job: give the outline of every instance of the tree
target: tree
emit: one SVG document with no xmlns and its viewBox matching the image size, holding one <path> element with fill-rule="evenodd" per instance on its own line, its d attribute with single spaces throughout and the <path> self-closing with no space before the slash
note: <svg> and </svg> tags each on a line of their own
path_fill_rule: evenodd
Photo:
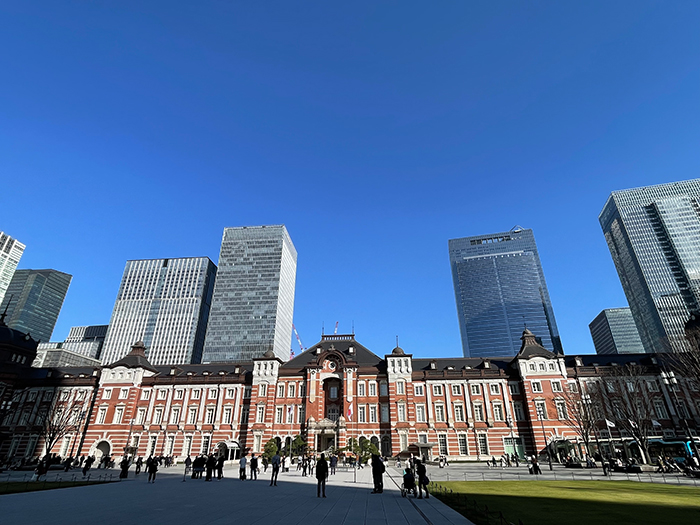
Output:
<svg viewBox="0 0 700 525">
<path fill-rule="evenodd" d="M 595 435 L 595 431 L 597 420 L 593 412 L 592 407 L 593 400 L 589 394 L 580 392 L 577 387 L 577 383 L 572 383 L 562 397 L 564 398 L 567 418 L 565 422 L 581 439 L 584 442 L 587 453 L 591 454 L 590 440 L 591 434 Z"/>
<path fill-rule="evenodd" d="M 352 437 L 348 439 L 348 445 L 340 450 L 348 451 L 358 456 L 361 463 L 363 463 L 368 461 L 372 454 L 379 454 L 379 451 L 375 445 L 370 441 L 363 437 L 358 440 Z"/>
<path fill-rule="evenodd" d="M 307 444 L 304 440 L 300 434 L 294 438 L 291 444 L 291 454 L 294 456 L 298 456 L 304 454 L 307 448 Z"/>
<path fill-rule="evenodd" d="M 36 423 L 39 427 L 39 435 L 43 438 L 47 457 L 57 442 L 67 435 L 78 430 L 78 426 L 81 419 L 84 414 L 84 401 L 80 401 L 75 399 L 65 401 L 56 400 L 48 410 L 43 410 L 39 412 Z"/>
<path fill-rule="evenodd" d="M 649 438 L 653 429 L 655 413 L 648 388 L 647 379 L 648 372 L 646 367 L 634 363 L 630 363 L 623 366 L 613 366 L 604 375 L 596 396 L 596 402 L 600 403 L 603 409 L 604 417 L 613 421 L 618 429 L 624 431 L 636 441 L 642 456 L 641 461 L 645 464 L 650 460 L 648 450 Z"/>
<path fill-rule="evenodd" d="M 277 443 L 275 439 L 271 439 L 265 444 L 262 456 L 269 460 L 278 452 L 278 448 Z"/>
</svg>

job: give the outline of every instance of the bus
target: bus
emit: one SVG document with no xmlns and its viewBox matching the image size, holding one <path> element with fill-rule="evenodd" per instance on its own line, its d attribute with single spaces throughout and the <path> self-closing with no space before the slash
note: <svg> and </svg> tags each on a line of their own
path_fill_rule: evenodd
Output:
<svg viewBox="0 0 700 525">
<path fill-rule="evenodd" d="M 660 455 L 662 458 L 670 457 L 681 463 L 685 462 L 686 458 L 692 456 L 693 452 L 691 441 L 679 439 L 672 440 L 658 439 L 650 439 L 648 443 L 648 450 L 650 457 L 650 462 L 655 463 Z M 700 440 L 695 439 L 696 446 L 700 449 Z"/>
</svg>

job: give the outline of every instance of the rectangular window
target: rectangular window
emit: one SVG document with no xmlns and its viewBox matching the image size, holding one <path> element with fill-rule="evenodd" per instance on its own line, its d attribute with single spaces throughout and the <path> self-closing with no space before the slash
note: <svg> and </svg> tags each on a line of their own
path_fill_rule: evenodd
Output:
<svg viewBox="0 0 700 525">
<path fill-rule="evenodd" d="M 181 410 L 180 407 L 174 407 L 171 412 L 171 418 L 170 423 L 175 425 L 179 423 Z"/>
<path fill-rule="evenodd" d="M 282 424 L 283 420 L 283 408 L 282 406 L 278 406 L 276 407 L 275 416 L 275 422 L 278 424 Z"/>
<path fill-rule="evenodd" d="M 202 454 L 208 454 L 209 452 L 210 445 L 211 441 L 211 436 L 209 435 L 204 435 L 202 441 L 202 448 L 201 450 Z"/>
<path fill-rule="evenodd" d="M 141 399 L 144 400 L 149 400 L 151 391 L 149 390 L 142 390 L 141 395 Z"/>
<path fill-rule="evenodd" d="M 418 442 L 421 443 L 428 443 L 428 438 L 427 434 L 423 433 L 419 433 L 421 434 L 418 434 Z"/>
<path fill-rule="evenodd" d="M 99 424 L 104 424 L 106 417 L 107 412 L 107 408 L 105 407 L 101 407 L 98 411 L 96 423 Z"/>
<path fill-rule="evenodd" d="M 158 391 L 157 389 L 157 399 L 160 400 L 165 400 L 167 397 L 167 390 L 163 389 L 159 389 Z"/>
<path fill-rule="evenodd" d="M 245 386 L 243 395 L 244 399 L 249 399 L 251 396 L 251 386 Z"/>
<path fill-rule="evenodd" d="M 226 424 L 230 424 L 232 420 L 232 408 L 230 407 L 225 407 L 223 411 L 223 423 Z"/>
<path fill-rule="evenodd" d="M 462 390 L 461 385 L 457 384 L 453 384 L 451 388 L 452 390 L 452 395 L 456 396 L 460 396 L 462 394 Z"/>
<path fill-rule="evenodd" d="M 180 400 L 184 399 L 184 390 L 180 389 L 179 389 L 175 391 L 175 398 L 176 400 Z"/>
<path fill-rule="evenodd" d="M 500 385 L 496 383 L 491 383 L 489 386 L 490 394 L 494 394 L 495 395 L 500 394 Z"/>
<path fill-rule="evenodd" d="M 404 433 L 399 434 L 400 444 L 401 451 L 406 451 L 408 448 L 408 435 Z"/>
<path fill-rule="evenodd" d="M 192 436 L 190 435 L 186 435 L 185 438 L 183 448 L 183 455 L 190 455 L 192 446 Z"/>
<path fill-rule="evenodd" d="M 241 424 L 243 425 L 247 425 L 249 421 L 249 415 L 250 407 L 246 406 L 242 408 L 241 417 Z"/>
<path fill-rule="evenodd" d="M 285 397 L 285 385 L 283 384 L 279 384 L 277 387 L 277 396 L 278 398 L 282 398 Z"/>
<path fill-rule="evenodd" d="M 515 402 L 513 405 L 514 410 L 514 414 L 516 421 L 524 421 L 525 417 L 523 405 L 521 402 Z"/>
<path fill-rule="evenodd" d="M 359 407 L 358 405 L 358 420 L 361 424 L 366 422 L 366 408 L 364 405 L 360 405 Z"/>
<path fill-rule="evenodd" d="M 303 398 L 306 397 L 306 386 L 307 385 L 304 384 L 300 385 L 300 391 L 299 395 Z"/>
<path fill-rule="evenodd" d="M 377 409 L 376 405 L 372 405 L 369 407 L 370 423 L 377 423 Z"/>
<path fill-rule="evenodd" d="M 154 419 L 153 423 L 156 425 L 160 425 L 162 422 L 163 412 L 163 408 L 159 407 L 155 409 L 154 414 Z"/>
<path fill-rule="evenodd" d="M 480 395 L 481 393 L 481 385 L 477 384 L 472 384 L 470 387 L 470 391 L 472 395 Z"/>
<path fill-rule="evenodd" d="M 574 381 L 569 383 L 569 391 L 573 393 L 577 393 L 579 392 L 578 383 L 577 383 Z"/>
<path fill-rule="evenodd" d="M 405 394 L 405 383 L 402 381 L 398 381 L 397 384 L 397 394 L 401 395 Z"/>
<path fill-rule="evenodd" d="M 517 383 L 511 383 L 513 382 L 509 383 L 509 390 L 511 395 L 516 395 L 520 393 L 519 386 Z"/>
<path fill-rule="evenodd" d="M 458 422 L 463 422 L 465 421 L 463 405 L 459 404 L 458 404 L 454 406 L 455 417 L 455 421 Z"/>
<path fill-rule="evenodd" d="M 264 383 L 259 385 L 259 396 L 262 397 L 267 397 L 267 384 Z M 228 389 L 230 393 L 231 392 L 235 390 L 234 389 Z M 229 394 L 229 398 L 233 398 L 233 395 Z"/>
<path fill-rule="evenodd" d="M 480 404 L 475 404 L 474 407 L 474 417 L 475 421 L 484 421 L 484 415 L 483 406 Z"/>
<path fill-rule="evenodd" d="M 560 381 L 551 381 L 551 384 L 552 392 L 556 393 L 560 393 L 564 390 L 562 390 L 562 386 Z"/>
<path fill-rule="evenodd" d="M 567 410 L 566 409 L 566 405 L 564 401 L 557 401 L 556 404 L 557 416 L 559 420 L 567 420 L 568 418 Z"/>
<path fill-rule="evenodd" d="M 425 406 L 423 405 L 416 405 L 416 421 L 420 423 L 425 423 L 426 421 L 426 417 Z"/>
<path fill-rule="evenodd" d="M 382 404 L 381 407 L 381 421 L 384 422 L 389 422 L 389 406 L 386 404 Z"/>
<path fill-rule="evenodd" d="M 665 405 L 662 399 L 658 398 L 654 400 L 654 409 L 656 416 L 660 419 L 668 419 L 668 413 L 666 409 Z"/>
<path fill-rule="evenodd" d="M 424 389 L 423 385 L 415 385 L 414 388 L 414 392 L 416 396 L 424 396 Z"/>
<path fill-rule="evenodd" d="M 359 382 L 358 385 L 358 396 L 361 397 L 365 397 L 366 395 L 365 383 L 363 382 Z"/>
<path fill-rule="evenodd" d="M 380 384 L 380 395 L 383 396 L 387 396 L 388 394 L 388 387 L 386 382 L 382 381 Z M 370 383 L 370 395 L 377 395 L 375 394 L 372 393 L 373 388 L 372 387 L 373 383 Z"/>
<path fill-rule="evenodd" d="M 546 402 L 544 401 L 535 401 L 535 405 L 537 414 L 539 419 L 543 419 L 544 420 L 548 419 L 547 409 L 546 406 Z"/>
<path fill-rule="evenodd" d="M 435 418 L 437 422 L 443 422 L 445 421 L 445 417 L 444 406 L 440 404 L 434 406 L 435 412 Z"/>
<path fill-rule="evenodd" d="M 287 421 L 286 419 L 287 424 L 292 424 L 294 421 L 294 406 L 288 406 L 287 409 Z"/>
<path fill-rule="evenodd" d="M 293 397 L 292 398 L 296 397 L 296 385 L 292 383 L 292 384 L 289 385 L 288 391 L 289 397 Z"/>
<path fill-rule="evenodd" d="M 648 390 L 651 392 L 657 392 L 659 391 L 658 384 L 655 380 L 648 380 L 647 383 Z"/>
<path fill-rule="evenodd" d="M 262 435 L 255 435 L 254 438 L 254 452 L 262 452 Z"/>
<path fill-rule="evenodd" d="M 218 390 L 216 389 L 209 389 L 209 399 L 217 399 L 218 395 Z"/>
<path fill-rule="evenodd" d="M 338 387 L 336 386 L 331 386 L 330 389 L 330 399 L 337 399 L 338 397 Z"/>
<path fill-rule="evenodd" d="M 478 438 L 479 452 L 482 455 L 488 455 L 489 451 L 487 437 L 485 434 L 478 434 Z"/>
<path fill-rule="evenodd" d="M 188 411 L 188 418 L 187 423 L 191 425 L 192 425 L 196 424 L 197 418 L 197 408 L 193 407 L 190 407 Z"/>
<path fill-rule="evenodd" d="M 406 420 L 406 405 L 403 403 L 399 403 L 398 406 L 398 412 L 397 414 L 399 423 L 400 422 L 405 422 Z"/>
<path fill-rule="evenodd" d="M 304 423 L 305 421 L 305 407 L 302 405 L 298 405 L 297 408 L 297 422 L 300 423 Z"/>
<path fill-rule="evenodd" d="M 140 408 L 137 410 L 137 414 L 135 423 L 139 425 L 141 425 L 144 423 L 146 414 L 146 408 Z"/>
<path fill-rule="evenodd" d="M 214 423 L 214 419 L 215 409 L 212 407 L 207 407 L 206 412 L 205 423 L 210 425 Z"/>
<path fill-rule="evenodd" d="M 533 381 L 531 382 L 532 388 L 532 392 L 535 393 L 541 393 L 543 392 L 541 382 L 539 381 Z"/>
<path fill-rule="evenodd" d="M 264 423 L 265 419 L 265 406 L 263 405 L 258 405 L 257 409 L 256 420 L 259 423 Z"/>
<path fill-rule="evenodd" d="M 195 389 L 191 391 L 191 395 L 192 399 L 196 400 L 200 399 L 200 390 L 196 389 Z"/>
<path fill-rule="evenodd" d="M 119 394 L 119 399 L 126 399 L 128 398 L 129 390 L 128 388 L 121 388 Z"/>
<path fill-rule="evenodd" d="M 124 412 L 124 407 L 117 407 L 115 410 L 114 417 L 112 423 L 115 424 L 121 424 Z"/>
<path fill-rule="evenodd" d="M 499 403 L 495 403 L 494 405 L 493 403 L 493 408 L 494 420 L 497 421 L 504 421 L 504 417 L 503 408 L 501 404 Z"/>
<path fill-rule="evenodd" d="M 448 455 L 447 436 L 446 434 L 439 434 L 438 437 L 439 453 L 442 455 Z"/>
<path fill-rule="evenodd" d="M 436 384 L 432 386 L 433 391 L 433 395 L 438 396 L 442 396 L 443 394 L 442 385 Z"/>
<path fill-rule="evenodd" d="M 459 454 L 464 456 L 468 455 L 468 444 L 467 435 L 463 434 L 459 434 L 458 437 L 459 450 Z"/>
<path fill-rule="evenodd" d="M 235 397 L 235 389 L 233 388 L 227 388 L 226 393 L 227 391 L 226 395 L 227 399 L 234 399 Z M 261 395 L 264 397 L 266 394 L 262 392 L 262 390 L 266 390 L 266 385 L 260 385 L 261 391 Z"/>
<path fill-rule="evenodd" d="M 105 399 L 110 399 L 112 394 L 112 390 L 111 388 L 107 388 L 103 390 L 102 398 Z"/>
</svg>

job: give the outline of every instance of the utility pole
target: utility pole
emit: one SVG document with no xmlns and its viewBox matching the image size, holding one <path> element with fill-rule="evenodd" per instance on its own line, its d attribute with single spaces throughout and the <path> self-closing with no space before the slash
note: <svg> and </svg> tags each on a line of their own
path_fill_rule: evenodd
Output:
<svg viewBox="0 0 700 525">
<path fill-rule="evenodd" d="M 551 455 L 543 422 L 544 420 L 544 415 L 543 410 L 539 409 L 537 411 L 540 421 L 546 448 L 548 459 L 549 467 L 550 471 L 553 471 L 553 468 Z"/>
</svg>

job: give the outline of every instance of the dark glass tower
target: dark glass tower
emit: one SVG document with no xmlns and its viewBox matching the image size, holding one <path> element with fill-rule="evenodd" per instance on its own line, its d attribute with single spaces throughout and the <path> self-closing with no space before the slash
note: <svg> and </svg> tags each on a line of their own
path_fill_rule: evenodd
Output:
<svg viewBox="0 0 700 525">
<path fill-rule="evenodd" d="M 604 309 L 589 325 L 589 328 L 597 354 L 612 354 L 643 353 L 644 349 L 636 326 L 633 317 L 629 308 Z"/>
<path fill-rule="evenodd" d="M 56 270 L 47 269 L 43 270 L 16 270 L 0 307 L 0 311 L 4 311 L 7 306 L 7 316 L 6 323 L 9 327 L 31 335 L 35 340 L 47 342 L 50 340 L 72 278 L 71 275 Z"/>
<path fill-rule="evenodd" d="M 532 230 L 516 227 L 511 231 L 449 240 L 449 249 L 464 355 L 468 357 L 501 356 L 515 356 L 520 348 L 520 337 L 525 326 L 539 337 L 543 346 L 552 352 L 561 353 L 562 349 L 551 303 Z"/>
<path fill-rule="evenodd" d="M 690 349 L 683 329 L 691 314 L 700 310 L 700 179 L 612 192 L 601 213 L 599 219 L 632 314 L 646 352 L 676 352 Z"/>
</svg>

